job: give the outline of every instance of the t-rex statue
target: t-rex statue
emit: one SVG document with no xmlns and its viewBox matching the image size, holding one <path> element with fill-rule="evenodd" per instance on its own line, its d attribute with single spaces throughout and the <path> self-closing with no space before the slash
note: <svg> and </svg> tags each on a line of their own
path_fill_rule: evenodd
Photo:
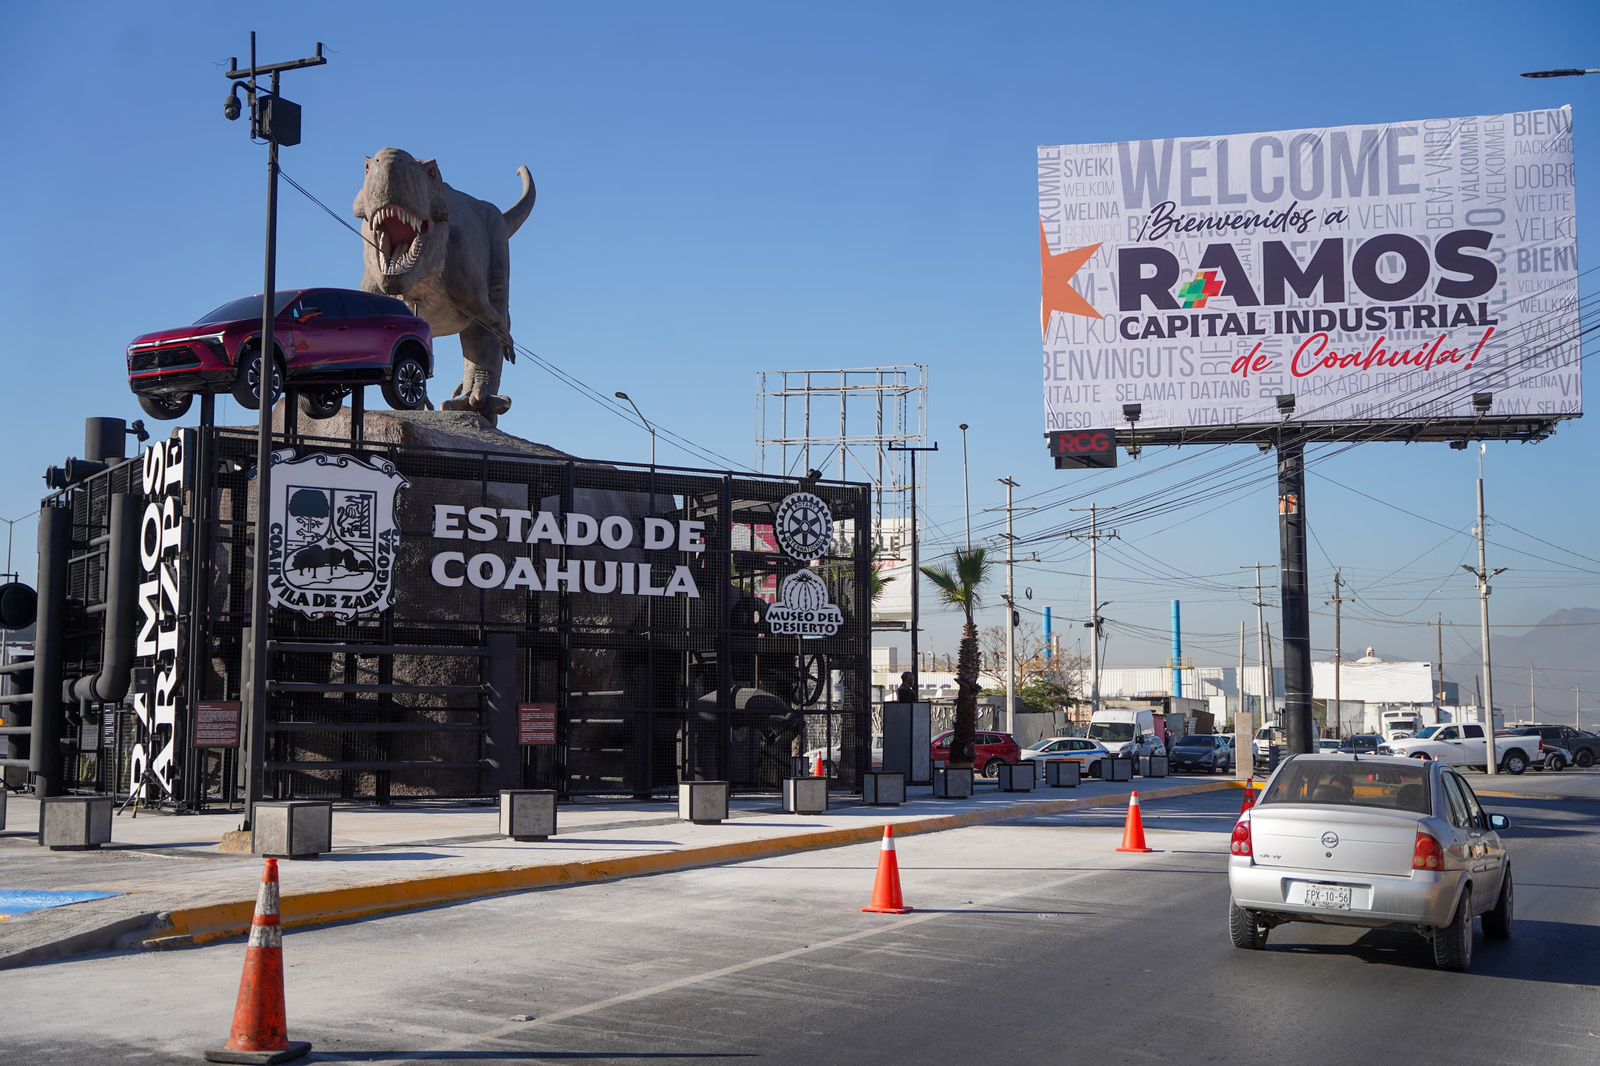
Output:
<svg viewBox="0 0 1600 1066">
<path fill-rule="evenodd" d="M 503 362 L 515 360 L 509 317 L 509 241 L 534 208 L 536 189 L 527 166 L 517 169 L 524 189 L 518 201 L 506 212 L 444 184 L 435 160 L 420 161 L 401 149 L 385 148 L 366 160 L 365 181 L 353 204 L 365 238 L 363 290 L 399 297 L 430 325 L 434 338 L 460 333 L 464 364 L 463 382 L 441 406 L 447 410 L 476 410 L 492 424 L 510 407 L 511 399 L 499 394 Z"/>
</svg>

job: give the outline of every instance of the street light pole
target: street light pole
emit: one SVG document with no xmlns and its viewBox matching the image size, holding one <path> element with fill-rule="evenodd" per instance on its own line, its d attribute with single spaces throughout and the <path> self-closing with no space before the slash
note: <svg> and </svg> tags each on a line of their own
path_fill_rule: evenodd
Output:
<svg viewBox="0 0 1600 1066">
<path fill-rule="evenodd" d="M 656 465 L 656 430 L 654 426 L 642 413 L 637 405 L 627 393 L 619 390 L 615 392 L 614 396 L 627 402 L 647 429 L 650 435 L 651 445 L 650 464 L 653 469 Z"/>
<path fill-rule="evenodd" d="M 959 427 L 962 433 L 963 455 L 963 482 L 965 529 L 965 550 L 970 552 L 972 547 L 971 535 L 969 477 L 968 472 L 968 457 L 967 432 L 969 427 L 967 423 L 961 423 Z"/>
<path fill-rule="evenodd" d="M 1477 516 L 1478 565 L 1476 569 L 1463 563 L 1462 567 L 1477 578 L 1480 602 L 1480 612 L 1484 716 L 1484 731 L 1486 743 L 1486 772 L 1491 775 L 1498 773 L 1495 744 L 1494 706 L 1492 682 L 1491 634 L 1489 616 L 1490 579 L 1506 568 L 1488 571 L 1486 556 L 1486 526 L 1483 469 L 1484 446 L 1480 444 L 1479 475 L 1477 482 Z"/>
<path fill-rule="evenodd" d="M 1522 77 L 1533 79 L 1540 79 L 1562 77 L 1578 77 L 1593 74 L 1600 74 L 1600 69 L 1594 68 L 1585 69 L 1575 68 L 1563 68 L 1559 69 L 1521 73 Z"/>
<path fill-rule="evenodd" d="M 240 116 L 236 91 L 245 88 L 249 104 L 252 140 L 263 135 L 268 143 L 267 225 L 262 306 L 262 325 L 257 382 L 258 434 L 256 457 L 256 512 L 253 538 L 249 710 L 247 745 L 244 830 L 253 831 L 255 804 L 263 797 L 265 788 L 270 615 L 267 582 L 271 470 L 272 403 L 276 373 L 274 340 L 278 162 L 280 144 L 299 144 L 299 108 L 280 99 L 280 75 L 284 71 L 326 64 L 319 41 L 315 56 L 261 67 L 256 64 L 255 33 L 251 33 L 251 67 L 242 71 L 234 58 L 226 75 L 232 85 L 223 113 L 231 120 Z M 272 75 L 268 102 L 261 101 L 257 78 L 264 74 Z"/>
<path fill-rule="evenodd" d="M 911 583 L 911 608 L 910 639 L 911 669 L 913 690 L 920 696 L 919 630 L 920 622 L 920 549 L 918 527 L 917 484 L 917 466 L 916 457 L 918 452 L 935 452 L 939 450 L 937 442 L 930 446 L 901 445 L 891 442 L 886 450 L 910 453 L 912 561 L 910 577 Z"/>
</svg>

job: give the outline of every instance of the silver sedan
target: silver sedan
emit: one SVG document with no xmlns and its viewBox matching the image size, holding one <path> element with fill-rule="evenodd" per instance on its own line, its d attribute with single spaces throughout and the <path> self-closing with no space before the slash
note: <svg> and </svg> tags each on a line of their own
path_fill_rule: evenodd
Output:
<svg viewBox="0 0 1600 1066">
<path fill-rule="evenodd" d="M 1293 921 L 1414 930 L 1431 940 L 1436 964 L 1443 969 L 1465 970 L 1471 965 L 1474 921 L 1481 915 L 1486 937 L 1508 939 L 1512 930 L 1513 887 L 1510 862 L 1498 832 L 1510 826 L 1505 816 L 1486 813 L 1467 781 L 1447 764 L 1401 758 L 1347 754 L 1297 755 L 1278 767 L 1258 804 L 1239 818 L 1231 839 L 1229 925 L 1231 939 L 1238 948 L 1261 949 L 1273 927 Z"/>
</svg>

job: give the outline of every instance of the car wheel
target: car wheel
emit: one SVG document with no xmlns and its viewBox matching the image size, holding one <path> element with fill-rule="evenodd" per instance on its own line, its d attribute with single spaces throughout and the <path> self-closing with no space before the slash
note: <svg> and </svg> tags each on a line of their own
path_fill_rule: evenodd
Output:
<svg viewBox="0 0 1600 1066">
<path fill-rule="evenodd" d="M 1411 755 L 1410 757 L 1417 760 L 1426 762 L 1428 761 L 1432 761 L 1432 756 L 1425 752 L 1419 752 Z"/>
<path fill-rule="evenodd" d="M 248 348 L 242 353 L 237 377 L 232 389 L 233 398 L 243 407 L 253 410 L 258 409 L 260 393 L 261 361 L 259 348 Z M 270 385 L 269 407 L 277 403 L 283 392 L 284 380 L 284 370 L 281 360 L 274 358 L 272 362 L 272 379 Z"/>
<path fill-rule="evenodd" d="M 423 409 L 427 404 L 427 387 L 428 373 L 424 360 L 413 350 L 406 350 L 396 357 L 391 375 L 382 385 L 382 395 L 392 409 L 409 411 Z"/>
<path fill-rule="evenodd" d="M 1464 888 L 1453 919 L 1448 925 L 1435 929 L 1432 938 L 1435 966 L 1440 969 L 1461 972 L 1469 969 L 1472 961 L 1473 919 L 1471 907 L 1471 888 Z"/>
<path fill-rule="evenodd" d="M 192 404 L 193 396 L 187 393 L 174 395 L 157 395 L 153 394 L 137 396 L 138 403 L 145 413 L 157 419 L 170 420 L 179 418 L 188 412 Z"/>
<path fill-rule="evenodd" d="M 1001 760 L 997 758 L 991 758 L 985 765 L 982 770 L 982 776 L 988 779 L 997 779 L 999 775 Z"/>
<path fill-rule="evenodd" d="M 1519 751 L 1512 751 L 1505 756 L 1500 767 L 1511 775 L 1520 775 L 1526 771 L 1528 763 L 1526 757 Z"/>
<path fill-rule="evenodd" d="M 1592 749 L 1582 749 L 1575 754 L 1575 762 L 1578 767 L 1587 769 L 1593 766 L 1595 761 L 1595 757 Z"/>
<path fill-rule="evenodd" d="M 1230 937 L 1235 948 L 1251 950 L 1261 950 L 1265 948 L 1269 931 L 1260 921 L 1256 913 L 1239 907 L 1230 899 L 1228 917 Z"/>
<path fill-rule="evenodd" d="M 1504 873 L 1501 890 L 1494 909 L 1483 916 L 1483 929 L 1487 938 L 1502 940 L 1510 939 L 1512 935 L 1514 891 L 1511 869 L 1507 867 Z"/>
<path fill-rule="evenodd" d="M 1565 769 L 1567 764 L 1565 759 L 1560 754 L 1552 753 L 1547 756 L 1545 764 L 1547 770 L 1553 772 L 1559 772 Z"/>
<path fill-rule="evenodd" d="M 344 398 L 348 395 L 348 390 L 341 388 L 328 388 L 301 392 L 299 398 L 299 409 L 308 417 L 319 420 L 324 420 L 332 417 L 342 410 Z"/>
</svg>

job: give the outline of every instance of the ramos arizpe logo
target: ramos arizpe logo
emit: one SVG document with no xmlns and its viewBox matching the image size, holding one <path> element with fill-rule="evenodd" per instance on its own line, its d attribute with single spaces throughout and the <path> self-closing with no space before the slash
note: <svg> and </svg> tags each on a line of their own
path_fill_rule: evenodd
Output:
<svg viewBox="0 0 1600 1066">
<path fill-rule="evenodd" d="M 312 618 L 350 619 L 360 614 L 382 612 L 391 605 L 394 564 L 399 537 L 394 515 L 397 491 L 410 485 L 387 460 L 377 456 L 368 461 L 344 454 L 313 453 L 294 460 L 292 450 L 274 452 L 269 514 L 268 593 L 271 606 L 291 609 Z"/>
</svg>

